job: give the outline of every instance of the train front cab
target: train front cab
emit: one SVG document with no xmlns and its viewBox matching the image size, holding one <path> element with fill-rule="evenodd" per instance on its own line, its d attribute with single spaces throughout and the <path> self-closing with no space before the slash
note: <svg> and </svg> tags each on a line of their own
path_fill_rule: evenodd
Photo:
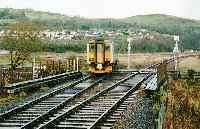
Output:
<svg viewBox="0 0 200 129">
<path fill-rule="evenodd" d="M 103 39 L 98 39 L 90 41 L 87 47 L 88 51 L 87 55 L 88 57 L 89 69 L 90 73 L 94 74 L 98 74 L 111 73 L 112 71 L 111 57 L 112 57 L 110 44 L 106 44 Z"/>
</svg>

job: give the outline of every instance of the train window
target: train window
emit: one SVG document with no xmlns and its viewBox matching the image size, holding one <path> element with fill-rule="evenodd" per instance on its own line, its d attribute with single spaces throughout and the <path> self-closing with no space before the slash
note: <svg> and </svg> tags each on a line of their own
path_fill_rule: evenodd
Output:
<svg viewBox="0 0 200 129">
<path fill-rule="evenodd" d="M 104 51 L 103 48 L 103 44 L 97 44 L 97 54 L 98 52 L 101 53 Z"/>
<path fill-rule="evenodd" d="M 110 51 L 110 46 L 105 46 L 105 50 L 108 51 Z"/>
<path fill-rule="evenodd" d="M 97 44 L 97 63 L 99 64 L 103 64 L 104 62 L 104 44 Z"/>
<path fill-rule="evenodd" d="M 90 44 L 89 46 L 89 50 L 90 52 L 94 52 L 95 50 L 95 44 Z"/>
</svg>

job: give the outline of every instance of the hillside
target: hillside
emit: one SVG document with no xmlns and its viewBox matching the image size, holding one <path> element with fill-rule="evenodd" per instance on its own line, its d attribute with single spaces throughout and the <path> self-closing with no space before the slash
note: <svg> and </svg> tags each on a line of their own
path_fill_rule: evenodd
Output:
<svg viewBox="0 0 200 129">
<path fill-rule="evenodd" d="M 71 17 L 59 14 L 46 12 L 36 11 L 29 9 L 0 9 L 0 29 L 3 29 L 7 24 L 22 20 L 29 20 L 41 24 L 47 28 L 53 30 L 63 30 L 61 29 L 77 30 L 77 29 L 81 30 L 98 29 L 120 31 L 125 32 L 128 30 L 136 31 L 140 29 L 146 29 L 146 30 L 162 34 L 175 35 L 180 35 L 181 39 L 181 47 L 185 49 L 192 49 L 196 50 L 200 49 L 200 21 L 195 20 L 187 19 L 171 16 L 158 14 L 146 15 L 141 15 L 120 19 L 90 19 L 78 17 Z"/>
<path fill-rule="evenodd" d="M 140 23 L 143 24 L 148 24 L 153 25 L 154 23 L 154 25 L 158 24 L 162 24 L 164 23 L 168 25 L 171 24 L 175 25 L 182 24 L 195 25 L 200 24 L 200 21 L 194 20 L 189 19 L 181 18 L 174 16 L 167 15 L 161 14 L 152 14 L 150 15 L 139 15 L 127 18 L 126 19 L 127 21 Z"/>
</svg>

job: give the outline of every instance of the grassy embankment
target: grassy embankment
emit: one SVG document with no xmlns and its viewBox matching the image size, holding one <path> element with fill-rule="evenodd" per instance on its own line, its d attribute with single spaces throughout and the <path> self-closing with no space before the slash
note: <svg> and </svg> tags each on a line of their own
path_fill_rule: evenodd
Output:
<svg viewBox="0 0 200 129">
<path fill-rule="evenodd" d="M 199 129 L 200 127 L 200 80 L 196 80 L 190 79 L 186 80 L 180 79 L 178 80 L 174 80 L 170 81 L 169 85 L 167 92 L 167 103 L 166 108 L 167 108 L 165 116 L 164 129 Z M 191 69 L 195 71 L 200 71 L 200 57 L 192 57 L 181 60 L 179 63 L 179 71 L 184 72 L 190 69 Z"/>
<path fill-rule="evenodd" d="M 200 95 L 200 81 L 196 81 L 186 80 L 188 81 L 182 80 L 179 80 L 175 81 L 171 81 L 169 85 L 168 94 L 167 108 L 165 116 L 164 128 L 167 129 L 199 129 L 200 127 L 200 99 L 199 101 Z"/>
</svg>

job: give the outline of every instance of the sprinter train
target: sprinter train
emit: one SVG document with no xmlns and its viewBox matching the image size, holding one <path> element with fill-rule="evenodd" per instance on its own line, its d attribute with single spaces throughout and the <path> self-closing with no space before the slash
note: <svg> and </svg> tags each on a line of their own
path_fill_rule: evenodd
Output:
<svg viewBox="0 0 200 129">
<path fill-rule="evenodd" d="M 89 42 L 87 45 L 87 61 L 89 65 L 89 72 L 93 74 L 107 74 L 111 73 L 113 68 L 112 67 L 114 62 L 113 51 L 114 53 L 114 48 L 112 42 L 110 40 L 106 40 L 104 37 L 100 36 L 98 37 L 93 37 Z"/>
</svg>

